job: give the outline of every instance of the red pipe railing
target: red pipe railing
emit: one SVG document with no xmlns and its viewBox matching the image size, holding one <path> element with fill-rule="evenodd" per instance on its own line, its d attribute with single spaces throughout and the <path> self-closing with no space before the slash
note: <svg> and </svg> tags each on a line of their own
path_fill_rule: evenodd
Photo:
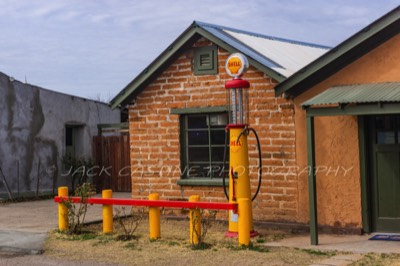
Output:
<svg viewBox="0 0 400 266">
<path fill-rule="evenodd" d="M 128 199 L 113 199 L 93 198 L 89 198 L 85 201 L 89 204 L 95 204 L 116 205 L 135 206 L 158 207 L 183 208 L 194 209 L 198 208 L 200 209 L 223 210 L 233 210 L 236 214 L 237 210 L 237 203 L 227 203 L 205 202 L 193 202 L 179 201 L 157 200 L 150 200 Z M 62 197 L 56 196 L 54 198 L 54 202 L 61 203 L 66 200 L 70 200 L 74 203 L 78 203 L 82 202 L 81 197 Z"/>
</svg>

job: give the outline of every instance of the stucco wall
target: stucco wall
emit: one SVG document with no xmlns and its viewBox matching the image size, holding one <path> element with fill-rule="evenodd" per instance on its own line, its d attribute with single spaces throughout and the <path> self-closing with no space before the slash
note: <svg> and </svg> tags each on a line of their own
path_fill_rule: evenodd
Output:
<svg viewBox="0 0 400 266">
<path fill-rule="evenodd" d="M 226 73 L 224 67 L 229 53 L 219 47 L 218 54 L 219 69 L 218 74 L 197 76 L 193 74 L 193 48 L 188 48 L 166 69 L 151 82 L 137 97 L 130 107 L 129 112 L 132 177 L 132 193 L 134 198 L 145 198 L 150 193 L 158 192 L 161 199 L 186 198 L 197 193 L 204 201 L 226 201 L 222 187 L 200 186 L 181 186 L 176 183 L 181 178 L 180 173 L 179 115 L 170 113 L 172 108 L 188 108 L 220 106 L 226 106 L 226 91 L 224 87 L 226 80 L 231 79 Z M 250 109 L 250 125 L 256 129 L 261 141 L 264 170 L 263 183 L 258 197 L 253 203 L 254 218 L 258 220 L 296 220 L 297 214 L 297 178 L 295 170 L 293 105 L 291 101 L 273 95 L 276 82 L 251 66 L 248 72 L 244 76 L 251 84 L 249 89 Z M 252 194 L 257 188 L 257 173 L 258 155 L 254 137 L 250 134 L 249 141 L 250 165 L 254 167 L 251 176 Z M 207 39 L 200 39 L 193 47 L 213 45 Z"/>
<path fill-rule="evenodd" d="M 317 175 L 317 195 L 319 224 L 333 226 L 356 228 L 362 228 L 361 205 L 360 171 L 357 116 L 341 116 L 339 117 L 320 117 L 315 119 L 316 155 L 316 164 L 320 171 Z M 307 156 L 305 111 L 301 109 L 300 104 L 334 85 L 359 84 L 385 82 L 400 82 L 400 34 L 391 39 L 315 86 L 295 99 L 296 143 L 296 159 L 300 170 L 307 166 Z M 307 172 L 299 172 L 298 182 L 299 198 L 299 222 L 309 222 Z"/>
<path fill-rule="evenodd" d="M 97 135 L 97 123 L 118 123 L 120 119 L 120 110 L 112 111 L 106 104 L 64 94 L 58 93 L 16 81 L 0 72 L 0 166 L 15 197 L 18 189 L 18 174 L 19 176 L 19 188 L 21 195 L 25 192 L 36 192 L 38 175 L 40 177 L 39 188 L 41 192 L 52 190 L 53 186 L 70 184 L 70 182 L 64 174 L 61 163 L 61 159 L 65 153 L 65 124 L 71 124 L 82 125 L 82 141 L 78 148 L 80 156 L 91 157 L 91 140 L 93 135 Z M 7 196 L 5 186 L 0 181 L 0 196 Z"/>
</svg>

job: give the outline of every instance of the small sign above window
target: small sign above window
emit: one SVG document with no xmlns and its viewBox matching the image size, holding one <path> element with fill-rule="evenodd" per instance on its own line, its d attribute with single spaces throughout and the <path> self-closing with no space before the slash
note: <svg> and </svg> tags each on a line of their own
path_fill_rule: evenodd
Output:
<svg viewBox="0 0 400 266">
<path fill-rule="evenodd" d="M 212 126 L 226 126 L 228 123 L 227 119 L 227 115 L 225 113 L 222 113 L 218 114 L 211 114 L 209 117 L 209 125 Z"/>
<path fill-rule="evenodd" d="M 194 53 L 194 74 L 197 75 L 208 75 L 217 74 L 218 72 L 218 50 L 216 46 L 204 46 L 206 47 L 201 47 L 195 48 Z"/>
</svg>

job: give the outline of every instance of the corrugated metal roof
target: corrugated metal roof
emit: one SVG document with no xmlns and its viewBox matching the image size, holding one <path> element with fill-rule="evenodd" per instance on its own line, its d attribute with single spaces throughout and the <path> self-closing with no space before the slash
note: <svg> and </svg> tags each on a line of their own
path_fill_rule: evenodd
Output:
<svg viewBox="0 0 400 266">
<path fill-rule="evenodd" d="M 319 46 L 305 45 L 301 43 L 285 41 L 281 39 L 271 38 L 267 38 L 229 31 L 226 30 L 226 32 L 253 49 L 257 51 L 270 60 L 277 63 L 277 66 L 272 66 L 272 68 L 284 76 L 289 77 L 300 69 L 328 51 L 327 48 Z"/>
<path fill-rule="evenodd" d="M 312 98 L 302 104 L 303 107 L 306 107 L 318 105 L 346 104 L 353 103 L 374 103 L 383 102 L 381 103 L 390 102 L 400 102 L 400 82 L 394 82 L 392 83 L 382 83 L 362 84 L 352 85 L 338 86 L 332 87 Z"/>
<path fill-rule="evenodd" d="M 243 53 L 287 78 L 300 69 L 325 53 L 331 48 L 319 45 L 263 35 L 231 28 L 200 22 L 196 22 L 199 26 Z"/>
</svg>

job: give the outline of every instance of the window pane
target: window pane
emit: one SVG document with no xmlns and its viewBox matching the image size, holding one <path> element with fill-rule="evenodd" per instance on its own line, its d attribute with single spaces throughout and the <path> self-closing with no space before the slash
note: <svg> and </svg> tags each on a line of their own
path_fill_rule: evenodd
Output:
<svg viewBox="0 0 400 266">
<path fill-rule="evenodd" d="M 379 144 L 394 144 L 395 142 L 395 136 L 394 121 L 393 117 L 389 116 L 380 116 L 375 118 L 376 128 L 376 143 Z"/>
<path fill-rule="evenodd" d="M 210 114 L 209 119 L 209 124 L 211 128 L 225 128 L 225 127 L 228 122 L 228 118 L 226 113 L 221 113 L 217 114 Z"/>
<path fill-rule="evenodd" d="M 225 130 L 212 130 L 211 133 L 211 144 L 214 145 L 216 144 L 223 145 L 225 144 L 225 140 L 226 134 Z"/>
<path fill-rule="evenodd" d="M 194 147 L 188 149 L 189 157 L 189 162 L 208 162 L 209 160 L 209 148 L 207 147 Z"/>
<path fill-rule="evenodd" d="M 73 128 L 67 126 L 66 129 L 66 138 L 65 145 L 68 146 L 73 146 Z"/>
<path fill-rule="evenodd" d="M 187 176 L 190 177 L 209 177 L 209 172 L 210 174 L 208 162 L 207 164 L 190 164 L 187 172 Z"/>
<path fill-rule="evenodd" d="M 228 173 L 229 165 L 229 161 L 225 166 L 221 163 L 213 163 L 211 167 L 212 175 L 212 177 L 217 178 L 223 178 L 221 177 L 229 175 Z"/>
<path fill-rule="evenodd" d="M 397 122 L 396 120 L 397 127 L 397 144 L 400 144 L 400 116 L 396 116 L 396 117 Z"/>
<path fill-rule="evenodd" d="M 209 143 L 208 131 L 189 131 L 188 134 L 188 144 L 191 145 L 208 145 Z"/>
<path fill-rule="evenodd" d="M 199 163 L 195 164 L 190 164 L 190 165 L 187 172 L 187 176 L 190 177 L 207 177 L 220 178 L 227 174 L 227 170 L 230 167 L 226 166 L 225 167 L 226 169 L 223 169 L 223 165 L 221 164 L 214 164 L 210 166 L 209 164 L 204 164 Z"/>
<path fill-rule="evenodd" d="M 207 123 L 207 116 L 203 115 L 204 116 L 188 116 L 187 121 L 188 119 L 188 129 L 189 129 L 208 128 Z"/>
<path fill-rule="evenodd" d="M 220 177 L 219 175 L 221 174 L 222 168 L 222 164 L 212 164 L 212 165 L 207 167 L 208 171 L 208 176 L 213 177 Z"/>
<path fill-rule="evenodd" d="M 212 150 L 212 161 L 215 162 L 223 162 L 224 152 L 224 147 L 213 147 Z M 227 150 L 227 156 L 225 157 L 228 157 L 229 152 Z M 227 158 L 225 158 L 227 159 L 229 158 Z"/>
</svg>

